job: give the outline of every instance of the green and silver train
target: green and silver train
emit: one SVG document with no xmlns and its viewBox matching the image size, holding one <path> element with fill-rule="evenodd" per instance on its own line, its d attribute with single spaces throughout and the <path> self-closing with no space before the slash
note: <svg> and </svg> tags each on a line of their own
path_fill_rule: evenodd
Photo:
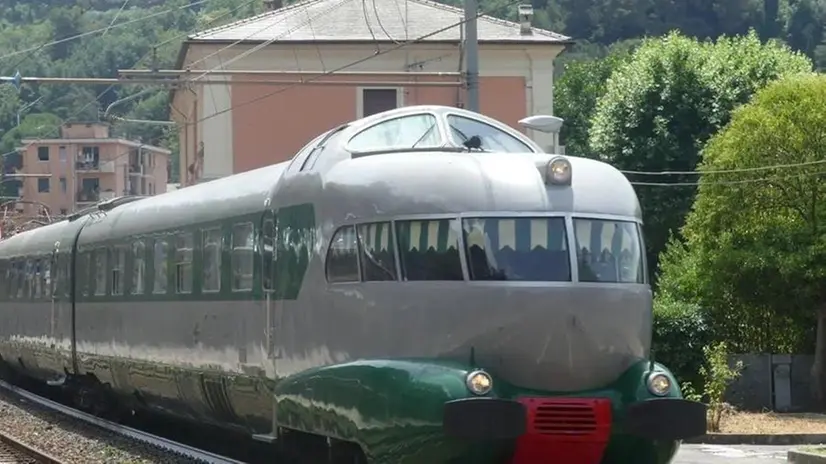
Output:
<svg viewBox="0 0 826 464">
<path fill-rule="evenodd" d="M 685 400 L 668 368 L 651 361 L 652 299 L 644 257 L 640 207 L 632 186 L 617 169 L 595 160 L 546 153 L 522 133 L 483 115 L 450 107 L 412 106 L 381 113 L 334 128 L 311 141 L 290 161 L 147 198 L 119 198 L 60 221 L 0 241 L 0 355 L 6 367 L 86 399 L 80 405 L 138 408 L 232 429 L 299 454 L 329 450 L 310 462 L 531 464 L 551 462 L 664 464 L 672 461 L 682 439 L 706 433 L 705 405 Z"/>
</svg>

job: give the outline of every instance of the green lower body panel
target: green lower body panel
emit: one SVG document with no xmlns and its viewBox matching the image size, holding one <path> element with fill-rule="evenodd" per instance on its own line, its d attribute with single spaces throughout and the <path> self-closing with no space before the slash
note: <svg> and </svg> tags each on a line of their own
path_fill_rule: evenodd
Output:
<svg viewBox="0 0 826 464">
<path fill-rule="evenodd" d="M 601 464 L 606 463 L 663 464 L 671 463 L 682 439 L 705 434 L 705 405 L 682 399 L 673 376 L 663 366 L 641 362 L 631 367 L 612 384 L 600 389 L 565 394 L 521 389 L 494 378 L 492 390 L 480 396 L 471 393 L 466 383 L 467 376 L 473 369 L 469 366 L 430 360 L 376 360 L 350 363 L 311 370 L 279 382 L 276 388 L 276 418 L 280 427 L 326 436 L 358 444 L 370 463 L 392 464 L 483 463 L 500 464 L 535 464 L 563 462 L 567 464 Z M 654 374 L 664 375 L 670 381 L 655 395 L 650 392 L 648 378 Z"/>
</svg>

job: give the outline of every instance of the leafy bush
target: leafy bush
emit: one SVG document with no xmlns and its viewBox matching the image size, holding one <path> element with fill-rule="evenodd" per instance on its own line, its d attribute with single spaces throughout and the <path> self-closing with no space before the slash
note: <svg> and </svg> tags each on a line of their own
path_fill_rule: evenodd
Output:
<svg viewBox="0 0 826 464">
<path fill-rule="evenodd" d="M 723 400 L 726 389 L 732 380 L 738 377 L 743 367 L 742 361 L 738 361 L 733 367 L 728 364 L 728 348 L 726 342 L 719 342 L 703 348 L 704 355 L 706 359 L 706 366 L 701 366 L 700 373 L 705 380 L 704 387 L 704 394 L 708 402 L 708 429 L 712 432 L 720 432 L 720 421 L 723 413 L 726 409 L 726 405 Z"/>
<path fill-rule="evenodd" d="M 690 383 L 694 385 L 702 385 L 700 370 L 704 363 L 704 356 L 703 348 L 711 342 L 711 332 L 697 306 L 688 303 L 675 301 L 668 299 L 659 299 L 655 301 L 652 346 L 652 353 L 656 361 L 664 365 L 671 370 L 681 384 Z"/>
</svg>

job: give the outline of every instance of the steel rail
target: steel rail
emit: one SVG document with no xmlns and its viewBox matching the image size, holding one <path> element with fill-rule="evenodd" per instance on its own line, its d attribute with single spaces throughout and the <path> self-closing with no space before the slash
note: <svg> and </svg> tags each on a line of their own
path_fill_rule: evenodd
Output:
<svg viewBox="0 0 826 464">
<path fill-rule="evenodd" d="M 202 450 L 129 427 L 118 424 L 72 408 L 34 394 L 1 380 L 0 381 L 0 388 L 7 390 L 34 403 L 119 435 L 127 437 L 148 445 L 198 461 L 210 464 L 246 464 L 239 461 Z"/>
<path fill-rule="evenodd" d="M 25 455 L 25 458 L 19 458 L 27 462 L 35 462 L 39 464 L 64 464 L 64 462 L 46 453 L 35 448 L 4 432 L 0 431 L 0 458 L 2 458 L 3 450 L 2 452 L 3 445 L 9 448 L 16 453 Z"/>
</svg>

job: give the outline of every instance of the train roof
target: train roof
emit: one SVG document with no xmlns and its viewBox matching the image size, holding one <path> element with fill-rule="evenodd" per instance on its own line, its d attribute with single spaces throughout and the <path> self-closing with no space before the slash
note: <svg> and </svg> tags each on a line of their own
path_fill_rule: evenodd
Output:
<svg viewBox="0 0 826 464">
<path fill-rule="evenodd" d="M 79 243 L 86 243 L 121 238 L 126 236 L 137 235 L 184 226 L 197 222 L 201 223 L 263 210 L 267 199 L 273 187 L 281 177 L 289 162 L 285 162 L 187 187 L 174 191 L 150 197 L 114 208 L 101 219 L 85 228 Z"/>
<path fill-rule="evenodd" d="M 74 231 L 77 231 L 83 225 L 82 221 L 71 222 L 67 220 L 62 221 L 46 225 L 20 233 L 0 241 L 0 259 L 4 259 L 13 258 L 19 256 L 26 256 L 48 254 L 54 251 L 55 243 L 59 241 L 74 240 Z"/>
</svg>

